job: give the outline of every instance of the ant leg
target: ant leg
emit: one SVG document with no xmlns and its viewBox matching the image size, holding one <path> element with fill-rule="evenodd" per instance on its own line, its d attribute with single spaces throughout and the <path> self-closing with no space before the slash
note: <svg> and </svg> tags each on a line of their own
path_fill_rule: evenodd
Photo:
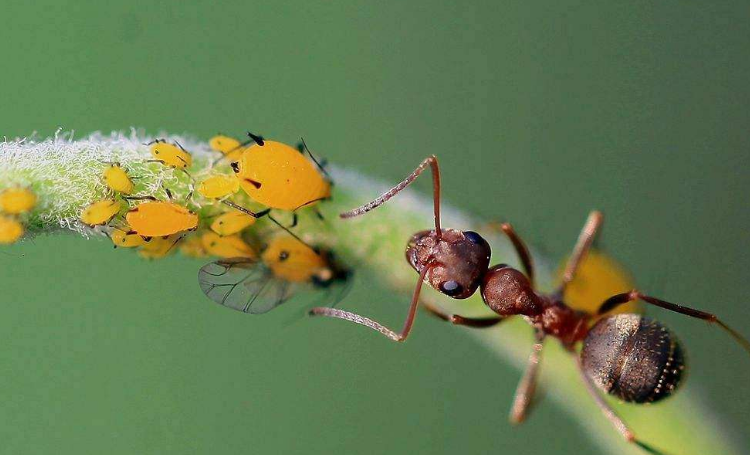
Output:
<svg viewBox="0 0 750 455">
<path fill-rule="evenodd" d="M 597 233 L 603 221 L 603 216 L 601 212 L 597 211 L 592 211 L 589 215 L 585 224 L 579 236 L 575 246 L 564 271 L 561 285 L 558 290 L 559 295 L 563 294 L 568 284 L 572 281 L 579 266 L 582 260 L 585 256 L 590 248 Z"/>
<path fill-rule="evenodd" d="M 470 317 L 466 317 L 454 314 L 449 314 L 438 308 L 422 301 L 422 307 L 437 317 L 454 325 L 461 325 L 474 328 L 486 328 L 494 326 L 503 321 L 506 318 L 498 317 L 474 318 Z"/>
<path fill-rule="evenodd" d="M 423 160 L 415 170 L 401 182 L 374 200 L 357 208 L 351 210 L 340 214 L 340 218 L 352 218 L 368 212 L 383 204 L 393 197 L 409 185 L 429 166 L 431 167 L 433 179 L 433 201 L 434 207 L 435 229 L 438 240 L 441 236 L 440 221 L 440 173 L 437 158 L 433 155 Z"/>
<path fill-rule="evenodd" d="M 525 420 L 531 408 L 538 380 L 538 375 L 542 349 L 543 349 L 543 336 L 537 336 L 537 342 L 533 347 L 527 363 L 527 367 L 523 377 L 519 383 L 516 390 L 512 407 L 510 412 L 509 419 L 512 424 L 520 424 Z"/>
<path fill-rule="evenodd" d="M 705 320 L 711 323 L 715 323 L 732 336 L 744 349 L 750 353 L 750 342 L 738 332 L 719 319 L 716 315 L 687 307 L 661 300 L 641 293 L 637 289 L 632 291 L 615 295 L 609 298 L 601 304 L 597 313 L 599 315 L 606 313 L 621 305 L 631 301 L 642 300 L 650 304 L 672 311 L 695 318 Z"/>
<path fill-rule="evenodd" d="M 601 396 L 594 385 L 586 374 L 580 358 L 576 353 L 572 353 L 575 358 L 578 369 L 587 390 L 604 415 L 612 424 L 623 437 L 628 442 L 636 445 L 648 453 L 655 455 L 666 455 L 666 454 L 637 439 L 636 435 L 630 430 L 626 424 L 606 402 Z"/>
<path fill-rule="evenodd" d="M 403 328 L 398 333 L 372 319 L 350 312 L 338 309 L 327 307 L 317 307 L 312 309 L 309 314 L 312 316 L 323 316 L 337 318 L 345 320 L 368 327 L 377 331 L 391 340 L 398 342 L 402 342 L 406 340 L 412 328 L 419 302 L 419 297 L 424 279 L 431 266 L 427 264 L 422 270 L 415 288 L 412 299 Z"/>
<path fill-rule="evenodd" d="M 499 228 L 509 239 L 512 243 L 518 255 L 528 279 L 534 288 L 534 269 L 533 260 L 525 243 L 517 234 L 510 223 L 502 223 Z"/>
</svg>

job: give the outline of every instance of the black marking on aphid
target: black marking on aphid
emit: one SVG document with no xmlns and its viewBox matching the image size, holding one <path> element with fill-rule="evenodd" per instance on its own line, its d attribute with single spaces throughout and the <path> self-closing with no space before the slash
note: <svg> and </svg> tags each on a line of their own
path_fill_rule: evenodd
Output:
<svg viewBox="0 0 750 455">
<path fill-rule="evenodd" d="M 247 178 L 242 179 L 244 180 L 253 186 L 257 189 L 260 189 L 262 185 L 260 182 Z"/>
</svg>

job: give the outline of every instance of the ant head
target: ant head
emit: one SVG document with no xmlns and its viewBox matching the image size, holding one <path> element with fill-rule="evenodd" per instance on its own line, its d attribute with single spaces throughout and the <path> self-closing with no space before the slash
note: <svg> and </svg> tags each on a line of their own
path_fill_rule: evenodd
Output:
<svg viewBox="0 0 750 455">
<path fill-rule="evenodd" d="M 540 314 L 543 309 L 543 303 L 534 291 L 528 278 L 521 272 L 505 264 L 500 264 L 490 268 L 484 276 L 481 287 L 481 291 L 484 302 L 496 313 L 503 316 L 518 315 L 518 314 L 530 316 Z"/>
<path fill-rule="evenodd" d="M 457 299 L 464 299 L 470 297 L 481 284 L 481 280 L 487 269 L 491 253 L 490 246 L 481 235 L 472 231 L 461 231 L 450 229 L 442 229 L 440 236 L 433 230 L 420 231 L 412 236 L 407 245 L 406 252 L 407 261 L 420 273 L 424 267 L 431 267 L 426 276 L 431 286 L 444 294 Z"/>
</svg>

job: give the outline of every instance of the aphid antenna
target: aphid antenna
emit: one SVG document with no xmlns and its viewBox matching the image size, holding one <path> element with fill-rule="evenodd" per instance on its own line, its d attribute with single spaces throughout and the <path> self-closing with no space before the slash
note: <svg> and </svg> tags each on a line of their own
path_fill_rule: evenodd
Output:
<svg viewBox="0 0 750 455">
<path fill-rule="evenodd" d="M 152 145 L 156 143 L 166 143 L 166 140 L 162 138 L 157 138 L 147 143 L 145 143 L 142 145 L 148 146 Z"/>
<path fill-rule="evenodd" d="M 433 202 L 435 229 L 438 241 L 441 237 L 440 206 L 440 192 L 441 184 L 439 166 L 435 154 L 423 160 L 420 164 L 413 172 L 402 181 L 375 199 L 361 206 L 346 212 L 341 213 L 340 217 L 346 219 L 362 215 L 382 205 L 407 187 L 429 166 L 432 170 L 433 184 Z"/>
<path fill-rule="evenodd" d="M 300 153 L 308 152 L 307 153 L 316 165 L 321 172 L 326 176 L 328 181 L 333 185 L 333 180 L 332 178 L 325 168 L 325 164 L 320 164 L 325 160 L 318 161 L 309 149 L 303 137 L 301 137 L 300 142 L 297 147 Z"/>
<path fill-rule="evenodd" d="M 263 136 L 253 134 L 252 132 L 248 131 L 247 130 L 247 134 L 252 140 L 253 141 L 260 146 L 264 146 L 265 142 Z"/>
</svg>

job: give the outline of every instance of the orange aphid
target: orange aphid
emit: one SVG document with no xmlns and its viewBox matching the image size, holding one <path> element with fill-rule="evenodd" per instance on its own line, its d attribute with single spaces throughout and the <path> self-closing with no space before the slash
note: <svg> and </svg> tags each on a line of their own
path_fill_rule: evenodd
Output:
<svg viewBox="0 0 750 455">
<path fill-rule="evenodd" d="M 115 200 L 107 199 L 94 202 L 84 209 L 81 215 L 81 221 L 86 224 L 93 227 L 94 226 L 107 224 L 108 222 L 118 214 L 122 207 L 121 203 Z"/>
<path fill-rule="evenodd" d="M 633 280 L 620 264 L 606 254 L 591 249 L 581 262 L 574 278 L 566 288 L 563 299 L 567 305 L 574 309 L 594 314 L 605 300 L 613 295 L 629 291 L 634 288 Z M 633 313 L 639 311 L 640 305 L 636 302 L 632 302 L 619 306 L 613 313 Z M 557 273 L 561 276 L 564 264 Z"/>
<path fill-rule="evenodd" d="M 233 210 L 234 211 L 227 212 L 217 217 L 210 226 L 211 230 L 222 236 L 235 235 L 256 222 L 256 218 L 239 211 Z"/>
<path fill-rule="evenodd" d="M 36 205 L 37 199 L 36 195 L 31 190 L 24 188 L 10 188 L 0 192 L 0 211 L 10 214 L 19 214 L 28 212 Z"/>
<path fill-rule="evenodd" d="M 156 201 L 148 201 L 140 204 L 129 211 L 126 215 L 127 222 L 135 232 L 144 237 L 161 237 L 185 231 L 196 229 L 198 224 L 198 215 L 191 211 L 186 207 L 172 202 Z"/>
<path fill-rule="evenodd" d="M 201 238 L 202 244 L 206 252 L 211 255 L 224 258 L 241 257 L 247 257 L 251 258 L 256 257 L 256 253 L 252 247 L 246 243 L 237 235 L 223 237 L 213 232 L 205 232 Z"/>
<path fill-rule="evenodd" d="M 244 151 L 241 158 L 233 166 L 243 190 L 254 200 L 271 208 L 290 210 L 313 204 L 318 201 L 330 197 L 331 188 L 330 184 L 316 167 L 314 163 L 309 160 L 299 151 L 283 143 L 265 140 L 262 145 L 256 143 Z"/>
</svg>

